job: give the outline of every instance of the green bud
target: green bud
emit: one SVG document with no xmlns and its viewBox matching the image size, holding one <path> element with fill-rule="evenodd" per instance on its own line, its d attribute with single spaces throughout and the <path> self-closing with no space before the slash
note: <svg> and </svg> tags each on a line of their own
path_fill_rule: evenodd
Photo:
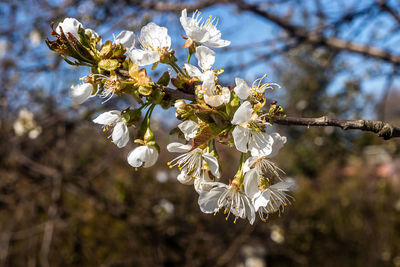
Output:
<svg viewBox="0 0 400 267">
<path fill-rule="evenodd" d="M 112 71 L 118 68 L 120 64 L 117 59 L 102 59 L 98 64 L 98 66 L 102 69 L 109 71 Z"/>
</svg>

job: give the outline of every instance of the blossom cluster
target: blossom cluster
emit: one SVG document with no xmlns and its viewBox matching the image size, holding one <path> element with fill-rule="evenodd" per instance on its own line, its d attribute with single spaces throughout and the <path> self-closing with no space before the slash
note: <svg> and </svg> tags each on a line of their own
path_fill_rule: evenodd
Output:
<svg viewBox="0 0 400 267">
<path fill-rule="evenodd" d="M 288 192 L 295 188 L 295 182 L 281 178 L 284 173 L 271 159 L 276 156 L 286 142 L 286 138 L 273 130 L 272 123 L 275 116 L 283 116 L 282 108 L 273 102 L 266 108 L 267 99 L 265 94 L 279 85 L 266 82 L 266 75 L 257 79 L 250 85 L 243 79 L 236 78 L 233 88 L 222 86 L 219 82 L 219 77 L 224 70 L 212 68 L 217 54 L 211 49 L 229 46 L 231 42 L 221 38 L 221 32 L 217 29 L 218 19 L 211 16 L 204 20 L 199 10 L 189 17 L 185 8 L 181 13 L 180 22 L 185 32 L 183 48 L 188 50 L 187 62 L 182 66 L 178 64 L 167 29 L 152 22 L 145 25 L 137 36 L 131 31 L 122 31 L 111 40 L 103 41 L 100 35 L 90 29 L 85 29 L 81 23 L 73 18 L 67 18 L 52 30 L 53 41 L 45 40 L 50 49 L 59 53 L 69 64 L 90 67 L 92 73 L 81 79 L 83 83 L 71 87 L 69 94 L 74 103 L 81 104 L 91 97 L 98 96 L 107 101 L 115 95 L 121 96 L 127 94 L 135 98 L 140 107 L 107 111 L 97 116 L 92 122 L 102 125 L 105 131 L 112 129 L 111 141 L 120 148 L 125 147 L 131 139 L 129 131 L 130 127 L 138 128 L 137 137 L 134 141 L 139 145 L 128 154 L 127 161 L 134 168 L 147 168 L 153 166 L 157 161 L 160 149 L 151 128 L 151 117 L 156 104 L 166 108 L 175 107 L 177 117 L 181 122 L 176 129 L 182 135 L 182 142 L 174 142 L 167 145 L 167 151 L 179 155 L 168 163 L 170 168 L 177 167 L 180 171 L 177 180 L 184 185 L 192 185 L 199 195 L 198 202 L 201 211 L 205 213 L 216 213 L 222 210 L 228 219 L 231 213 L 235 222 L 237 218 L 247 218 L 253 225 L 257 212 L 262 220 L 266 220 L 270 214 L 283 211 L 286 205 L 290 204 L 292 199 Z M 241 154 L 236 175 L 230 179 L 228 184 L 222 182 L 217 148 L 222 145 L 235 147 Z M 155 82 L 147 74 L 145 66 L 152 65 L 153 70 L 161 63 L 172 67 Z M 197 59 L 197 66 L 191 64 L 192 54 Z"/>
</svg>

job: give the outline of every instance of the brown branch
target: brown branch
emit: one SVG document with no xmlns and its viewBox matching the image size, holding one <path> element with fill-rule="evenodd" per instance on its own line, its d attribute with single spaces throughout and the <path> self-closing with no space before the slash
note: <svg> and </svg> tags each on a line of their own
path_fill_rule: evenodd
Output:
<svg viewBox="0 0 400 267">
<path fill-rule="evenodd" d="M 272 22 L 286 30 L 290 35 L 306 42 L 310 44 L 321 45 L 339 50 L 343 50 L 360 54 L 383 60 L 396 64 L 400 64 L 400 55 L 393 54 L 386 50 L 371 46 L 352 42 L 333 37 L 326 37 L 318 33 L 308 31 L 305 29 L 296 25 L 291 24 L 288 20 L 262 10 L 257 4 L 250 4 L 240 0 L 236 0 L 235 3 L 240 9 L 250 11 Z"/>
<path fill-rule="evenodd" d="M 318 118 L 306 118 L 284 117 L 278 117 L 274 118 L 274 123 L 282 125 L 307 126 L 329 126 L 338 127 L 344 130 L 357 130 L 373 132 L 377 134 L 381 137 L 386 140 L 396 137 L 400 137 L 400 128 L 392 125 L 386 122 L 381 121 L 363 120 L 351 120 L 335 119 L 331 119 L 325 116 Z"/>
<path fill-rule="evenodd" d="M 339 127 L 344 130 L 348 130 L 352 129 L 372 132 L 378 134 L 378 136 L 386 140 L 396 137 L 400 137 L 400 128 L 394 126 L 386 122 L 381 121 L 361 120 L 354 120 L 332 119 L 325 116 L 318 118 L 305 118 L 283 117 L 275 117 L 273 120 L 274 123 L 282 125 L 305 126 L 328 126 Z M 161 85 L 155 84 L 154 89 L 162 90 L 165 94 L 165 99 L 182 99 L 191 101 L 195 101 L 195 95 L 187 93 Z M 117 70 L 118 73 L 123 76 L 129 76 L 129 72 L 122 70 Z"/>
</svg>

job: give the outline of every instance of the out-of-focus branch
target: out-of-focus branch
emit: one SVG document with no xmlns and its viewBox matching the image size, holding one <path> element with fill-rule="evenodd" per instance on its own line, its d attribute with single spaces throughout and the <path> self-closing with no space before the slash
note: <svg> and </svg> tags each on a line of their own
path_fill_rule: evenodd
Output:
<svg viewBox="0 0 400 267">
<path fill-rule="evenodd" d="M 389 13 L 398 24 L 400 24 L 400 18 L 399 14 L 398 14 L 387 4 L 386 0 L 378 0 L 377 3 L 383 11 L 385 11 Z"/>
<path fill-rule="evenodd" d="M 387 61 L 396 64 L 400 64 L 400 55 L 393 54 L 386 50 L 371 46 L 348 41 L 333 37 L 326 37 L 321 34 L 309 31 L 304 28 L 292 24 L 286 19 L 275 15 L 263 10 L 259 5 L 247 3 L 241 0 L 237 0 L 234 2 L 240 9 L 252 12 L 272 22 L 286 30 L 291 36 L 307 43 L 316 45 L 320 45 L 335 49 L 347 51 L 356 53 Z"/>
</svg>

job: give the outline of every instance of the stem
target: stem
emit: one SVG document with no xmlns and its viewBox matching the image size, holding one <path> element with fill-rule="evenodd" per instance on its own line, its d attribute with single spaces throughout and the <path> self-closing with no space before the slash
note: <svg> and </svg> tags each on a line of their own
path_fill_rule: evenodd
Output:
<svg viewBox="0 0 400 267">
<path fill-rule="evenodd" d="M 238 170 L 233 179 L 232 184 L 235 184 L 238 188 L 242 188 L 241 187 L 243 183 L 244 178 L 243 171 L 243 165 L 245 161 L 246 157 L 246 153 L 241 153 L 240 161 Z"/>
<path fill-rule="evenodd" d="M 191 63 L 190 62 L 190 58 L 191 60 L 192 53 L 189 52 L 187 60 L 187 64 Z"/>
<path fill-rule="evenodd" d="M 182 74 L 182 75 L 186 75 L 183 71 L 175 62 L 171 62 L 171 64 L 170 64 L 175 70 L 176 71 Z"/>
</svg>

